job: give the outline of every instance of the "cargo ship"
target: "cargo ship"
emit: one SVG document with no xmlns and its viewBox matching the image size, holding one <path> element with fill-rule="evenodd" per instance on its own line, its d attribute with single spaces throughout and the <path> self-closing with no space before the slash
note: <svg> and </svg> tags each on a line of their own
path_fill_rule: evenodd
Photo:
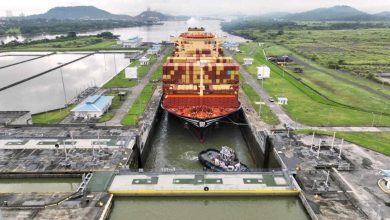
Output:
<svg viewBox="0 0 390 220">
<path fill-rule="evenodd" d="M 218 37 L 212 33 L 206 32 L 204 28 L 189 28 L 187 32 L 181 34 L 177 37 L 171 37 L 171 41 L 175 44 L 175 49 L 171 57 L 168 57 L 166 62 L 163 66 L 163 95 L 162 108 L 171 114 L 183 119 L 198 128 L 205 128 L 217 122 L 221 119 L 239 110 L 241 106 L 238 99 L 239 83 L 239 66 L 235 63 L 231 57 L 225 57 L 223 51 L 222 45 L 224 38 Z"/>
</svg>

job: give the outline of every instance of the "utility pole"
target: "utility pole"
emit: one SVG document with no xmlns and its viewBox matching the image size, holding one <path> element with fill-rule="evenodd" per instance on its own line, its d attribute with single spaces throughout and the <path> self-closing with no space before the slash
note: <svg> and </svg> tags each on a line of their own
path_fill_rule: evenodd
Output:
<svg viewBox="0 0 390 220">
<path fill-rule="evenodd" d="M 259 102 L 255 102 L 255 104 L 259 105 L 259 110 L 258 115 L 260 119 L 261 116 L 261 105 L 264 105 L 265 103 L 266 102 L 261 102 L 261 99 Z"/>
<path fill-rule="evenodd" d="M 333 151 L 335 138 L 336 134 L 336 132 L 334 132 L 332 141 L 331 150 L 332 151 Z"/>
<path fill-rule="evenodd" d="M 327 173 L 325 185 L 327 187 L 329 187 L 328 183 L 329 179 L 330 172 L 328 169 Z"/>
<path fill-rule="evenodd" d="M 313 132 L 312 137 L 311 145 L 310 149 L 312 152 L 312 149 L 314 145 L 314 140 L 315 132 Z"/>
<path fill-rule="evenodd" d="M 65 161 L 68 161 L 68 157 L 67 153 L 66 144 L 65 140 L 63 139 L 64 150 L 65 154 Z"/>
<path fill-rule="evenodd" d="M 341 159 L 341 155 L 343 146 L 344 139 L 342 138 L 340 149 L 338 158 Z"/>
<path fill-rule="evenodd" d="M 65 85 L 63 76 L 62 67 L 61 65 L 63 64 L 60 62 L 57 64 L 61 66 L 59 67 L 62 81 L 63 89 L 64 97 L 65 109 L 67 106 L 67 99 Z"/>
<path fill-rule="evenodd" d="M 319 144 L 317 154 L 317 159 L 319 159 L 320 152 L 321 146 L 321 141 L 323 140 L 319 139 Z"/>
</svg>

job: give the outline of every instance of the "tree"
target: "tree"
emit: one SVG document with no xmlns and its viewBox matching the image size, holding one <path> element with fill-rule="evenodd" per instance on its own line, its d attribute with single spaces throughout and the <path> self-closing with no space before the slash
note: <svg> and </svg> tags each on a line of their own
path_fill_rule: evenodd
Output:
<svg viewBox="0 0 390 220">
<path fill-rule="evenodd" d="M 328 67 L 332 69 L 339 69 L 340 68 L 339 64 L 334 61 L 328 61 Z"/>
<path fill-rule="evenodd" d="M 97 35 L 99 37 L 108 38 L 109 39 L 116 38 L 114 34 L 111 32 L 103 32 Z"/>
<path fill-rule="evenodd" d="M 76 38 L 77 37 L 77 33 L 72 31 L 73 32 L 68 32 L 67 37 L 70 38 Z"/>
<path fill-rule="evenodd" d="M 338 61 L 338 65 L 345 65 L 346 64 L 345 60 L 341 59 L 339 60 Z"/>
<path fill-rule="evenodd" d="M 314 54 L 309 58 L 314 61 L 318 60 L 318 56 L 315 54 Z"/>
</svg>

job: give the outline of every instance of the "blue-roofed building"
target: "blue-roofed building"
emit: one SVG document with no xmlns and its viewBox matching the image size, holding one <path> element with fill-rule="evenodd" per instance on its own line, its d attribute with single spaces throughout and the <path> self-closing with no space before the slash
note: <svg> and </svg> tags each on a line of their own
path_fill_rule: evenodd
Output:
<svg viewBox="0 0 390 220">
<path fill-rule="evenodd" d="M 133 37 L 132 37 L 127 40 L 122 41 L 123 47 L 128 48 L 134 48 L 139 47 L 142 43 L 142 38 L 141 38 L 137 36 Z"/>
<path fill-rule="evenodd" d="M 93 95 L 95 96 L 90 96 L 81 103 L 71 110 L 71 111 L 74 115 L 74 119 L 82 118 L 85 119 L 99 118 L 108 110 L 112 103 L 113 96 L 107 96 Z"/>
</svg>

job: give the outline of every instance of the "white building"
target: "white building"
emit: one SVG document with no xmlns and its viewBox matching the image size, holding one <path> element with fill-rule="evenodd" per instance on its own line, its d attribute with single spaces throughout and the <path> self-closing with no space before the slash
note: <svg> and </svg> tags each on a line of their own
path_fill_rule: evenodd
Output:
<svg viewBox="0 0 390 220">
<path fill-rule="evenodd" d="M 153 44 L 152 47 L 153 48 L 158 50 L 159 52 L 161 49 L 162 45 L 160 44 Z"/>
<path fill-rule="evenodd" d="M 264 65 L 263 65 L 259 67 L 257 67 L 257 79 L 261 79 L 270 78 L 270 68 L 268 66 Z"/>
<path fill-rule="evenodd" d="M 126 68 L 125 69 L 125 78 L 128 79 L 137 79 L 138 77 L 138 67 L 128 67 Z"/>
<path fill-rule="evenodd" d="M 253 58 L 244 58 L 243 61 L 244 61 L 244 65 L 252 65 L 252 64 L 254 60 Z"/>
<path fill-rule="evenodd" d="M 139 47 L 142 43 L 142 38 L 141 38 L 137 36 L 135 37 L 130 38 L 127 40 L 122 41 L 122 44 L 124 48 L 134 48 Z"/>
<path fill-rule="evenodd" d="M 157 55 L 158 54 L 160 50 L 157 48 L 152 48 L 154 47 L 150 48 L 147 50 L 147 54 L 150 55 Z"/>
<path fill-rule="evenodd" d="M 140 65 L 148 65 L 150 60 L 150 58 L 148 58 L 145 56 L 144 56 L 139 59 Z"/>
<path fill-rule="evenodd" d="M 287 105 L 288 103 L 288 98 L 286 97 L 277 97 L 278 104 L 283 105 Z"/>
<path fill-rule="evenodd" d="M 95 96 L 90 96 L 85 100 L 70 111 L 74 114 L 74 119 L 82 118 L 85 119 L 99 118 L 108 110 L 111 105 L 113 97 L 114 96 L 107 96 L 93 95 Z"/>
<path fill-rule="evenodd" d="M 235 42 L 225 42 L 223 45 L 223 47 L 231 51 L 235 51 L 236 52 L 240 51 L 239 48 L 239 43 Z"/>
</svg>

